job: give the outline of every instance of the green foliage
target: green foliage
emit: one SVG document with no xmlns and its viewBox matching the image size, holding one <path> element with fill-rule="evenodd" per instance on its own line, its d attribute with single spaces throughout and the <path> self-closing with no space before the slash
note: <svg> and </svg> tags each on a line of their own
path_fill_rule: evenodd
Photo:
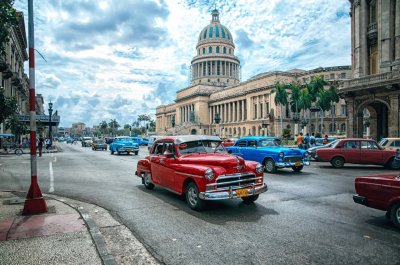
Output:
<svg viewBox="0 0 400 265">
<path fill-rule="evenodd" d="M 0 89 L 0 123 L 2 123 L 7 119 L 13 115 L 16 114 L 18 107 L 17 100 L 13 97 L 6 97 L 4 93 L 5 92 L 4 89 Z"/>
<path fill-rule="evenodd" d="M 10 37 L 10 30 L 12 26 L 17 26 L 18 24 L 17 14 L 15 9 L 13 7 L 14 0 L 0 0 L 0 56 L 5 56 L 5 46 L 7 42 L 8 44 Z"/>
<path fill-rule="evenodd" d="M 289 128 L 285 128 L 283 129 L 282 138 L 286 139 L 290 139 L 291 137 L 291 129 Z"/>
<path fill-rule="evenodd" d="M 25 134 L 29 132 L 29 131 L 26 125 L 18 120 L 15 115 L 13 115 L 8 119 L 7 120 L 5 126 L 6 130 L 10 129 L 13 134 L 17 136 L 17 137 L 19 140 L 19 136 Z"/>
</svg>

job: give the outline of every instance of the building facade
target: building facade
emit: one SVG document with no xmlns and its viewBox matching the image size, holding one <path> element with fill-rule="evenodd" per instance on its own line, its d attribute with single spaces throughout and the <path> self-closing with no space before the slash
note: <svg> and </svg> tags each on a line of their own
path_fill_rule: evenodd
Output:
<svg viewBox="0 0 400 265">
<path fill-rule="evenodd" d="M 368 127 L 372 137 L 378 139 L 382 137 L 400 137 L 400 21 L 400 0 L 350 0 L 352 60 L 352 70 L 351 79 L 343 82 L 340 89 L 341 95 L 346 101 L 349 116 L 347 134 L 351 137 L 362 137 L 364 128 Z"/>
<path fill-rule="evenodd" d="M 283 128 L 290 129 L 292 135 L 297 132 L 293 113 L 286 107 L 282 109 L 275 104 L 275 94 L 274 90 L 277 82 L 285 84 L 294 82 L 303 85 L 311 80 L 312 76 L 322 76 L 327 83 L 343 81 L 351 77 L 351 66 L 342 66 L 322 68 L 307 71 L 298 69 L 284 72 L 271 72 L 259 74 L 244 82 L 240 82 L 240 61 L 235 55 L 235 45 L 230 31 L 220 23 L 218 10 L 213 10 L 211 23 L 200 32 L 196 49 L 196 55 L 191 62 L 191 85 L 176 92 L 176 101 L 171 104 L 158 106 L 156 110 L 156 134 L 204 134 L 219 135 L 223 137 L 239 137 L 247 135 L 281 135 L 280 121 L 282 116 Z M 347 127 L 346 123 L 347 111 L 345 102 L 342 100 L 333 106 L 332 110 L 323 117 L 321 130 L 320 117 L 308 111 L 304 114 L 304 131 L 320 131 L 332 134 L 345 134 Z"/>
</svg>

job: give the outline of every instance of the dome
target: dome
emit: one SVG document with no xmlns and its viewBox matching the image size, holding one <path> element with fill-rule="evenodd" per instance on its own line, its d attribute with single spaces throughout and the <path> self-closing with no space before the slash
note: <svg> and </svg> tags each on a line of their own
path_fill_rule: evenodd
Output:
<svg viewBox="0 0 400 265">
<path fill-rule="evenodd" d="M 233 45 L 233 41 L 232 36 L 230 32 L 226 27 L 221 24 L 220 25 L 219 17 L 219 13 L 217 10 L 213 10 L 212 13 L 212 18 L 211 23 L 202 30 L 199 35 L 199 42 L 205 40 L 213 39 L 214 40 L 222 39 L 231 42 Z"/>
</svg>

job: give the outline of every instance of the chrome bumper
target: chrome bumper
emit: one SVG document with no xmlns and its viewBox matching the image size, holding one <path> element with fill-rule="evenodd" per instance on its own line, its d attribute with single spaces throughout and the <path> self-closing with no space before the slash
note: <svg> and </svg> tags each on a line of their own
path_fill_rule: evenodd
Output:
<svg viewBox="0 0 400 265">
<path fill-rule="evenodd" d="M 296 166 L 295 163 L 296 162 L 277 162 L 276 161 L 275 166 L 280 168 L 287 167 L 291 167 Z M 310 164 L 310 162 L 308 161 L 303 161 L 302 163 L 301 161 L 301 166 L 309 166 Z"/>
<path fill-rule="evenodd" d="M 212 191 L 200 192 L 199 194 L 199 198 L 203 200 L 219 200 L 228 199 L 239 198 L 236 193 L 236 191 L 231 188 L 229 190 L 223 191 L 217 191 L 219 190 Z M 244 188 L 245 189 L 247 189 L 249 196 L 259 194 L 267 191 L 268 189 L 267 184 L 264 183 L 262 186 L 254 187 L 256 186 Z"/>
</svg>

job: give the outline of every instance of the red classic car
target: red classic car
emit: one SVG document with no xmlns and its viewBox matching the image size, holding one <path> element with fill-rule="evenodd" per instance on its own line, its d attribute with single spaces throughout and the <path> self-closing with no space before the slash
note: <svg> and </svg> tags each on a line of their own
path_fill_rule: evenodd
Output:
<svg viewBox="0 0 400 265">
<path fill-rule="evenodd" d="M 344 163 L 362 164 L 381 165 L 393 169 L 400 169 L 400 164 L 395 160 L 396 156 L 396 150 L 386 150 L 378 145 L 375 140 L 371 139 L 353 138 L 343 138 L 345 139 L 340 139 L 330 147 L 318 149 L 316 152 L 316 160 L 319 161 L 331 162 L 332 166 L 336 168 L 340 168 L 343 167 Z"/>
<path fill-rule="evenodd" d="M 379 175 L 368 176 L 362 177 L 357 177 L 355 180 L 355 188 L 357 195 L 354 195 L 353 198 L 354 202 L 373 208 L 385 211 L 387 211 L 386 216 L 391 219 L 396 227 L 400 228 L 400 174 L 381 174 Z"/>
<path fill-rule="evenodd" d="M 136 175 L 142 178 L 142 182 L 147 189 L 153 189 L 156 184 L 177 194 L 185 194 L 187 202 L 192 209 L 199 210 L 204 207 L 204 200 L 218 200 L 225 199 L 240 198 L 245 202 L 254 202 L 258 197 L 260 193 L 267 191 L 267 186 L 264 182 L 263 175 L 263 166 L 257 162 L 249 161 L 245 161 L 244 159 L 227 153 L 222 145 L 219 137 L 213 136 L 207 136 L 190 135 L 186 136 L 176 136 L 157 139 L 153 145 L 148 156 L 138 161 Z"/>
<path fill-rule="evenodd" d="M 236 138 L 227 138 L 229 139 L 225 139 L 222 143 L 223 146 L 226 147 L 233 146 L 235 144 L 238 139 Z"/>
</svg>

